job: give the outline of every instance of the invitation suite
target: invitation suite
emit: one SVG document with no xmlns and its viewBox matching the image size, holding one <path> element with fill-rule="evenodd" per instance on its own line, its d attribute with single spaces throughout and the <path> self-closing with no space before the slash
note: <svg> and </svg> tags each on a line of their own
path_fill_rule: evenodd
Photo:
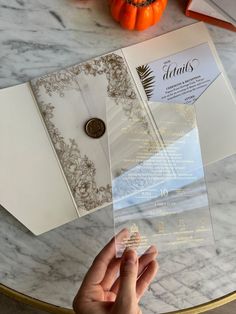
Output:
<svg viewBox="0 0 236 314">
<path fill-rule="evenodd" d="M 126 226 L 131 231 L 131 237 L 117 244 L 117 255 L 121 254 L 125 246 L 135 244 L 131 241 L 138 235 L 138 247 L 141 254 L 150 243 L 157 241 L 162 248 L 202 245 L 212 243 L 212 232 L 206 185 L 204 178 L 204 166 L 236 152 L 236 138 L 231 136 L 236 133 L 236 102 L 232 88 L 227 78 L 212 41 L 203 23 L 197 23 L 139 44 L 122 49 L 88 61 L 35 79 L 28 83 L 0 90 L 0 204 L 36 235 L 40 234 L 113 203 L 115 232 Z M 93 118 L 102 122 L 96 129 L 87 128 L 88 121 Z M 90 136 L 90 132 L 98 130 L 104 124 L 103 136 Z"/>
</svg>

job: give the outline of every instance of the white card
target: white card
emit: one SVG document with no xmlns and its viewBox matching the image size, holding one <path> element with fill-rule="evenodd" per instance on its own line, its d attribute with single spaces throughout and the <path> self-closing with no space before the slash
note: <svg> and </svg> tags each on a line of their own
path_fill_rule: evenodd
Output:
<svg viewBox="0 0 236 314">
<path fill-rule="evenodd" d="M 152 102 L 191 104 L 195 102 L 213 82 L 218 77 L 220 72 L 208 44 L 204 43 L 195 47 L 187 49 L 176 54 L 162 58 L 148 64 L 142 65 L 136 68 L 148 100 Z"/>
</svg>

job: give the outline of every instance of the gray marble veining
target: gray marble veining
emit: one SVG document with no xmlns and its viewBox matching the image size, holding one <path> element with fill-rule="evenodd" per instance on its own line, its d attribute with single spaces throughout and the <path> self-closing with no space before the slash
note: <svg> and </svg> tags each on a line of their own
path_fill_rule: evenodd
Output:
<svg viewBox="0 0 236 314">
<path fill-rule="evenodd" d="M 52 71 L 152 37 L 194 22 L 184 16 L 181 2 L 171 0 L 161 22 L 156 26 L 142 33 L 123 31 L 112 19 L 108 11 L 106 0 L 69 1 L 63 0 L 40 1 L 26 0 L 0 0 L 0 88 L 20 83 Z M 36 238 L 1 207 L 0 212 L 0 282 L 21 292 L 50 303 L 70 308 L 73 297 L 90 264 L 97 253 L 114 233 L 111 208 L 103 209 Z M 208 167 L 206 173 L 216 244 L 215 249 L 205 247 L 167 253 L 159 252 L 160 273 L 141 302 L 146 314 L 166 312 L 199 304 L 221 296 L 236 289 L 236 250 L 235 246 L 236 232 L 235 224 L 236 220 L 236 156 L 232 156 L 224 160 Z M 233 86 L 236 88 L 236 65 L 235 61 L 236 47 L 236 37 L 234 33 L 209 25 L 209 29 Z"/>
</svg>

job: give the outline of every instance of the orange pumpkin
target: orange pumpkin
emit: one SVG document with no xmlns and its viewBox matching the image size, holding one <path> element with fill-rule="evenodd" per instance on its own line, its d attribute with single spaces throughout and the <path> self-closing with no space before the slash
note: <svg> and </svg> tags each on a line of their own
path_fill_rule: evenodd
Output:
<svg viewBox="0 0 236 314">
<path fill-rule="evenodd" d="M 109 0 L 112 15 L 115 20 L 119 22 L 123 28 L 130 30 L 137 30 L 141 31 L 157 23 L 160 19 L 164 11 L 167 4 L 167 0 Z"/>
</svg>

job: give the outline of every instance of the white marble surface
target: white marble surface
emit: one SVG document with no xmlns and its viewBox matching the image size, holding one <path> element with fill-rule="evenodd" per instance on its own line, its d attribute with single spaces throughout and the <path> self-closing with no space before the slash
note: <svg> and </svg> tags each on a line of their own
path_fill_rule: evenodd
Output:
<svg viewBox="0 0 236 314">
<path fill-rule="evenodd" d="M 194 22 L 183 15 L 182 1 L 171 0 L 161 22 L 156 26 L 142 33 L 133 33 L 122 30 L 110 17 L 105 0 L 85 0 L 76 6 L 72 1 L 60 0 L 0 0 L 0 88 L 23 82 L 51 71 L 82 61 L 109 51 L 141 41 Z M 0 212 L 0 282 L 21 292 L 47 302 L 70 308 L 73 297 L 85 273 L 94 257 L 113 234 L 112 212 L 109 208 L 97 212 L 52 231 L 36 238 L 1 207 Z M 236 289 L 236 250 L 235 246 L 236 232 L 236 155 L 207 168 L 208 187 L 216 240 L 216 251 L 207 248 L 167 253 L 159 252 L 160 272 L 142 301 L 145 314 L 165 312 L 188 307 L 202 303 L 224 295 Z M 232 32 L 210 26 L 209 29 L 232 84 L 236 89 L 236 36 Z"/>
</svg>

